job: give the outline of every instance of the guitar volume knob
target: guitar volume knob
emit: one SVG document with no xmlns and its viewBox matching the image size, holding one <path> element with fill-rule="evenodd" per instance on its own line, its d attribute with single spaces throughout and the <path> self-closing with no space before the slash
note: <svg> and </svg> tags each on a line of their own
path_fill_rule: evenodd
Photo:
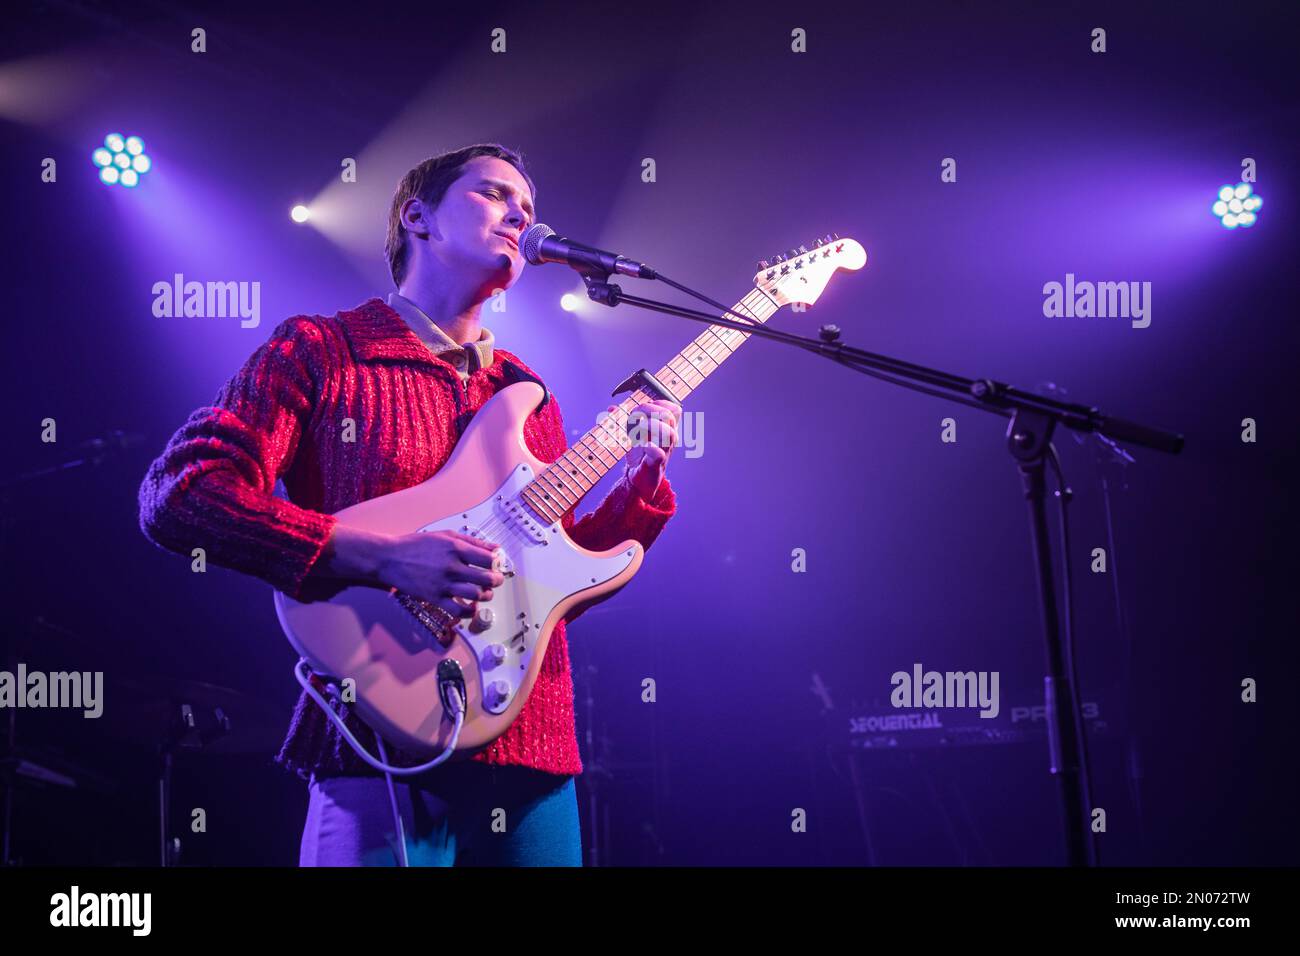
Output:
<svg viewBox="0 0 1300 956">
<path fill-rule="evenodd" d="M 481 632 L 490 627 L 494 619 L 494 615 L 493 610 L 489 607 L 483 606 L 479 606 L 476 610 L 470 623 L 470 630 L 473 632 Z"/>
</svg>

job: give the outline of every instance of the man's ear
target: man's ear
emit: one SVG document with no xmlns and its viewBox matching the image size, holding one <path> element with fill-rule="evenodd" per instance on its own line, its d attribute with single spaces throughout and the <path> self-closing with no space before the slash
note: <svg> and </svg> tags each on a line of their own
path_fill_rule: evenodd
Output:
<svg viewBox="0 0 1300 956">
<path fill-rule="evenodd" d="M 434 230 L 434 225 L 428 208 L 424 202 L 418 198 L 413 197 L 406 200 L 401 207 L 400 220 L 404 228 L 414 236 L 427 239 Z"/>
</svg>

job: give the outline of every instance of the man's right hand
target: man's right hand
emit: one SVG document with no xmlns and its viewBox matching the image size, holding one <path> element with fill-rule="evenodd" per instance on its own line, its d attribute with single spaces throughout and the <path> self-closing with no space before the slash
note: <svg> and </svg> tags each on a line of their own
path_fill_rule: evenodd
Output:
<svg viewBox="0 0 1300 956">
<path fill-rule="evenodd" d="M 376 577 L 380 583 L 429 602 L 458 618 L 473 616 L 479 601 L 490 601 L 493 596 L 493 588 L 502 584 L 505 576 L 491 569 L 496 544 L 453 531 L 434 531 L 392 536 L 380 548 Z"/>
<path fill-rule="evenodd" d="M 333 578 L 343 578 L 367 585 L 393 588 L 429 602 L 457 618 L 473 616 L 479 601 L 491 600 L 494 587 L 503 584 L 504 576 L 491 568 L 495 544 L 452 531 L 419 532 L 401 535 L 388 535 L 360 530 L 340 523 L 335 526 L 314 572 Z"/>
</svg>

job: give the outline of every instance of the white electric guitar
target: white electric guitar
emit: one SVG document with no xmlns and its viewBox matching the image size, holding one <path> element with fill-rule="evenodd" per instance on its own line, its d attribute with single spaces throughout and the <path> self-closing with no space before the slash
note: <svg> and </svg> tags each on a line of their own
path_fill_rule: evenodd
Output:
<svg viewBox="0 0 1300 956">
<path fill-rule="evenodd" d="M 424 601 L 394 590 L 355 585 L 326 601 L 300 603 L 276 591 L 276 612 L 289 641 L 315 674 L 355 681 L 355 711 L 383 738 L 415 755 L 446 752 L 454 728 L 440 693 L 440 679 L 459 668 L 465 688 L 465 718 L 454 748 L 458 755 L 480 749 L 502 735 L 519 714 L 532 689 L 553 629 L 571 610 L 606 600 L 627 584 L 642 564 L 643 547 L 633 539 L 605 552 L 588 551 L 569 538 L 560 521 L 628 451 L 627 416 L 638 403 L 660 399 L 656 386 L 663 386 L 679 404 L 748 339 L 750 333 L 711 324 L 652 377 L 640 372 L 631 395 L 550 465 L 536 459 L 524 444 L 523 423 L 543 399 L 542 387 L 527 381 L 500 390 L 474 415 L 445 465 L 431 478 L 415 486 L 337 511 L 343 524 L 388 535 L 453 530 L 499 544 L 496 567 L 506 580 L 469 620 L 459 619 L 449 644 L 437 639 L 445 625 Z M 761 324 L 786 304 L 813 305 L 837 269 L 858 270 L 867 262 L 860 243 L 833 235 L 759 266 L 753 289 L 731 310 Z"/>
</svg>

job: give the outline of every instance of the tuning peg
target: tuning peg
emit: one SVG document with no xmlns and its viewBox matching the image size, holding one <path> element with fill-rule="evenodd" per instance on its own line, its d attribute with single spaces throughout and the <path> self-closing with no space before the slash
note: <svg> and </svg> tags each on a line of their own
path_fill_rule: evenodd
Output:
<svg viewBox="0 0 1300 956">
<path fill-rule="evenodd" d="M 792 258 L 796 258 L 800 254 L 798 248 L 791 248 L 786 254 L 786 259 Z"/>
<path fill-rule="evenodd" d="M 819 248 L 824 244 L 824 240 L 821 238 L 817 238 L 814 242 L 814 248 Z"/>
<path fill-rule="evenodd" d="M 841 238 L 840 237 L 838 233 L 832 233 L 832 241 L 837 241 Z"/>
<path fill-rule="evenodd" d="M 761 271 L 765 270 L 769 268 L 769 263 L 767 259 L 762 259 L 758 261 L 757 267 L 757 271 Z"/>
</svg>

